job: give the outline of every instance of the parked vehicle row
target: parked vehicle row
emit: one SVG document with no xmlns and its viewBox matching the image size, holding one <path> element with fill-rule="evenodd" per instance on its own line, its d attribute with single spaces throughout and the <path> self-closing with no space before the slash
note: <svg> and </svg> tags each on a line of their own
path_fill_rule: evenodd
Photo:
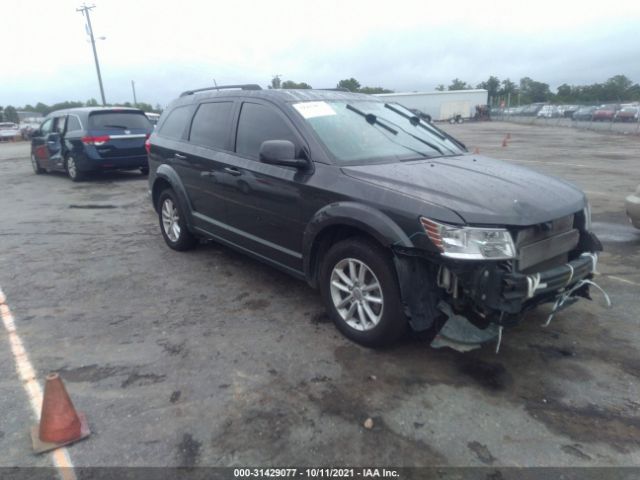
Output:
<svg viewBox="0 0 640 480">
<path fill-rule="evenodd" d="M 538 103 L 529 105 L 504 109 L 492 109 L 492 115 L 497 116 L 503 115 L 510 116 L 534 116 L 538 118 L 571 118 L 576 121 L 638 122 L 640 117 L 640 105 L 605 104 L 596 106 L 556 105 Z"/>
</svg>

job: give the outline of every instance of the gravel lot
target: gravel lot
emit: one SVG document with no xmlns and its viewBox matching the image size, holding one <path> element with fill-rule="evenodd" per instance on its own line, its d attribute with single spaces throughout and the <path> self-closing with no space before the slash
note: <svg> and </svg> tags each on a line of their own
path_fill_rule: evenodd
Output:
<svg viewBox="0 0 640 480">
<path fill-rule="evenodd" d="M 601 466 L 640 465 L 640 328 L 640 233 L 629 225 L 624 214 L 624 197 L 640 183 L 639 138 L 568 129 L 490 122 L 445 127 L 472 149 L 567 179 L 585 189 L 593 204 L 594 226 L 605 246 L 597 281 L 610 293 L 614 308 L 605 308 L 599 295 L 557 315 L 550 327 L 541 329 L 548 307 L 529 315 L 524 323 L 506 334 L 499 356 L 490 347 L 464 354 L 409 339 L 392 348 L 379 351 L 363 349 L 340 336 L 323 311 L 318 294 L 303 283 L 212 242 L 185 254 L 166 248 L 147 195 L 147 180 L 138 173 L 113 173 L 75 184 L 59 174 L 34 176 L 28 158 L 29 144 L 0 144 L 0 203 L 3 212 L 0 233 L 0 282 L 30 358 L 41 380 L 50 371 L 60 371 L 77 408 L 86 413 L 94 435 L 68 449 L 76 466 L 310 465 Z M 27 431 L 34 421 L 4 330 L 0 330 L 0 466 L 51 465 L 51 455 L 34 456 Z M 512 134 L 507 147 L 500 147 L 506 133 Z M 373 418 L 373 429 L 363 428 L 366 418 Z"/>
</svg>

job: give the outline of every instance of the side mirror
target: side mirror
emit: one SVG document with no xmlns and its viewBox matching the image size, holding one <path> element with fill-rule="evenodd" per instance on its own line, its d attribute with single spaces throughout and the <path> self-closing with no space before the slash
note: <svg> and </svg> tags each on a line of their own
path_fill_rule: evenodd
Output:
<svg viewBox="0 0 640 480">
<path fill-rule="evenodd" d="M 259 160 L 264 163 L 299 168 L 303 168 L 309 165 L 305 159 L 297 159 L 294 145 L 291 141 L 285 140 L 270 140 L 262 142 L 259 153 Z"/>
</svg>

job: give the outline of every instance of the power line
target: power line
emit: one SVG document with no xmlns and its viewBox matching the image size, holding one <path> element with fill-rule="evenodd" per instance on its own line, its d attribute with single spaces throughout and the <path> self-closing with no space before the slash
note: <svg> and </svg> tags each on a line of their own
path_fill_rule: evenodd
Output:
<svg viewBox="0 0 640 480">
<path fill-rule="evenodd" d="M 94 9 L 96 5 L 89 5 L 83 4 L 82 7 L 77 8 L 76 11 L 82 13 L 86 17 L 87 23 L 88 33 L 89 33 L 92 46 L 96 69 L 97 73 L 101 96 L 103 106 L 106 106 L 106 102 L 98 58 L 90 17 L 90 10 Z"/>
</svg>

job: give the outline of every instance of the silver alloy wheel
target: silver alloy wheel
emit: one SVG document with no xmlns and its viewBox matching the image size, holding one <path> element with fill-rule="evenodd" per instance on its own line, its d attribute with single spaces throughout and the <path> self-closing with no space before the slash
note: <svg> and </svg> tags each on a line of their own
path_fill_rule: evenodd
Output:
<svg viewBox="0 0 640 480">
<path fill-rule="evenodd" d="M 384 303 L 382 289 L 379 281 L 371 269 L 360 260 L 353 258 L 346 258 L 339 261 L 335 266 L 331 274 L 330 283 L 330 292 L 335 307 L 342 319 L 352 328 L 359 331 L 367 331 L 372 329 L 379 323 L 383 313 Z"/>
<path fill-rule="evenodd" d="M 39 173 L 40 168 L 37 162 L 35 155 L 32 152 L 31 157 L 31 161 L 33 169 L 35 173 Z"/>
<path fill-rule="evenodd" d="M 161 211 L 163 228 L 168 238 L 173 242 L 177 242 L 180 237 L 181 229 L 179 223 L 179 216 L 178 211 L 171 198 L 166 198 L 163 203 Z"/>
<path fill-rule="evenodd" d="M 68 156 L 67 161 L 67 169 L 68 175 L 71 179 L 75 179 L 77 175 L 77 166 L 76 168 L 75 160 L 73 156 Z"/>
</svg>

